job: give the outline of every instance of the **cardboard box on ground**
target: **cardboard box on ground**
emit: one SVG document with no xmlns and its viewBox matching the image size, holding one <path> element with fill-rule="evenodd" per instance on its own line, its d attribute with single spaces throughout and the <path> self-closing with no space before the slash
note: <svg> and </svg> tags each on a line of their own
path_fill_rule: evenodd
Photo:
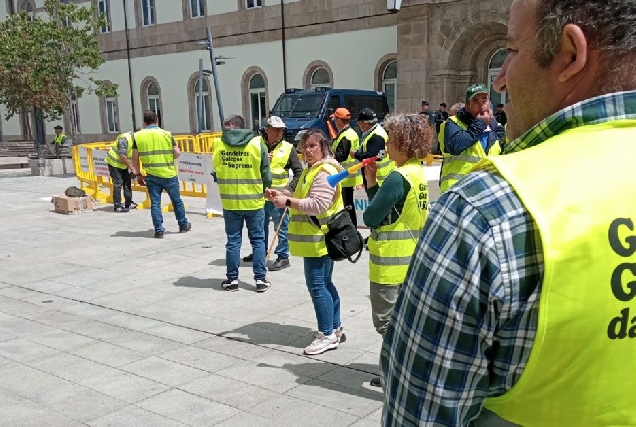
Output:
<svg viewBox="0 0 636 427">
<path fill-rule="evenodd" d="M 95 204 L 93 198 L 89 195 L 82 197 L 69 197 L 65 195 L 54 195 L 51 200 L 54 205 L 54 211 L 63 214 L 71 214 L 85 212 L 90 212 L 94 210 L 94 206 Z"/>
</svg>

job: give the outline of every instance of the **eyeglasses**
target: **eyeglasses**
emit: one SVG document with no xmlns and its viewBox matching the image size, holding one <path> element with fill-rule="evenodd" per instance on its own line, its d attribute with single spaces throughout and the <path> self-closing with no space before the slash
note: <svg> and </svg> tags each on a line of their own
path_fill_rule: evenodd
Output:
<svg viewBox="0 0 636 427">
<path fill-rule="evenodd" d="M 320 144 L 304 144 L 302 148 L 303 151 L 313 151 L 320 147 Z"/>
</svg>

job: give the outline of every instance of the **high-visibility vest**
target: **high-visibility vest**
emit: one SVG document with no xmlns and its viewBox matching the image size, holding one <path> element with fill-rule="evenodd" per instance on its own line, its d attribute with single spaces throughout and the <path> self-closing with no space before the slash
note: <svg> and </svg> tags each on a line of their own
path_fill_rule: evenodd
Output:
<svg viewBox="0 0 636 427">
<path fill-rule="evenodd" d="M 355 152 L 359 150 L 360 145 L 359 136 L 352 128 L 349 127 L 338 134 L 337 138 L 332 142 L 332 150 L 335 152 L 341 140 L 346 137 L 351 143 L 351 150 Z M 342 187 L 355 187 L 363 184 L 362 171 L 358 170 L 352 175 L 350 175 L 341 182 Z M 347 159 L 340 164 L 346 169 L 360 163 L 349 154 Z"/>
<path fill-rule="evenodd" d="M 289 160 L 289 156 L 294 148 L 292 144 L 284 140 L 281 140 L 272 151 L 272 158 L 270 161 L 270 168 L 272 176 L 272 189 L 276 189 L 281 191 L 284 190 L 289 182 L 289 171 L 285 168 Z"/>
<path fill-rule="evenodd" d="M 61 133 L 55 137 L 54 142 L 55 144 L 62 145 L 65 139 L 67 139 L 67 136 L 63 133 Z"/>
<path fill-rule="evenodd" d="M 423 167 L 419 159 L 410 159 L 391 173 L 399 173 L 410 185 L 410 189 L 406 197 L 402 211 L 399 216 L 395 208 L 389 213 L 393 219 L 398 218 L 392 224 L 382 225 L 376 229 L 372 230 L 368 241 L 369 257 L 369 271 L 370 281 L 377 284 L 390 285 L 402 284 L 414 253 L 417 241 L 428 214 L 428 184 Z"/>
<path fill-rule="evenodd" d="M 154 128 L 140 130 L 134 134 L 136 144 L 140 160 L 147 174 L 161 178 L 171 178 L 177 176 L 172 141 L 172 136 L 170 132 L 158 127 Z"/>
<path fill-rule="evenodd" d="M 470 171 L 479 161 L 487 156 L 494 156 L 501 154 L 501 148 L 498 140 L 493 144 L 488 153 L 485 152 L 480 141 L 475 141 L 475 143 L 457 155 L 451 155 L 445 151 L 444 138 L 447 121 L 440 125 L 439 139 L 440 147 L 443 154 L 443 162 L 441 170 L 440 183 L 440 193 L 444 192 Z M 466 130 L 468 126 L 456 116 L 452 116 L 448 118 L 458 125 L 462 130 Z"/>
<path fill-rule="evenodd" d="M 538 227 L 541 242 L 544 270 L 542 278 L 537 332 L 529 359 L 518 382 L 502 396 L 485 399 L 485 407 L 507 421 L 527 427 L 636 426 L 636 400 L 633 394 L 636 372 L 633 365 L 636 352 L 636 201 L 633 195 L 636 184 L 634 161 L 636 157 L 636 120 L 631 119 L 578 127 L 564 132 L 532 148 L 482 161 L 477 168 L 494 165 L 516 192 Z"/>
<path fill-rule="evenodd" d="M 263 147 L 262 137 L 258 136 L 253 138 L 244 146 L 231 146 L 225 143 L 222 139 L 215 141 L 214 147 L 213 162 L 223 208 L 227 210 L 243 211 L 248 210 L 257 210 L 264 207 L 264 191 L 261 173 L 261 159 Z"/>
<path fill-rule="evenodd" d="M 395 167 L 394 161 L 390 159 L 387 153 L 384 159 L 375 163 L 377 163 L 377 171 L 376 178 L 378 185 L 382 185 L 383 181 L 388 175 Z M 381 125 L 377 124 L 373 130 L 366 136 L 361 145 L 361 151 L 366 153 L 367 149 L 367 143 L 372 136 L 377 134 L 384 139 L 385 144 L 388 139 L 388 135 Z"/>
<path fill-rule="evenodd" d="M 328 230 L 326 225 L 331 217 L 345 208 L 341 196 L 341 185 L 338 184 L 336 190 L 337 193 L 333 203 L 326 212 L 315 217 L 320 225 L 316 225 L 311 217 L 297 210 L 290 209 L 290 219 L 287 237 L 291 254 L 295 256 L 304 257 L 321 257 L 328 254 L 325 242 L 325 234 Z M 301 199 L 306 198 L 309 193 L 313 182 L 315 178 L 320 171 L 324 171 L 329 175 L 337 173 L 338 169 L 334 165 L 327 163 L 319 163 L 308 169 L 304 169 L 294 193 L 294 198 Z"/>
<path fill-rule="evenodd" d="M 132 153 L 133 149 L 132 134 L 131 132 L 127 132 L 122 134 L 118 136 L 110 149 L 106 158 L 106 162 L 110 165 L 116 168 L 123 169 L 127 169 L 127 165 L 122 162 L 120 158 L 119 145 L 119 140 L 123 138 L 127 139 L 127 152 L 126 157 L 130 160 L 132 160 Z"/>
</svg>

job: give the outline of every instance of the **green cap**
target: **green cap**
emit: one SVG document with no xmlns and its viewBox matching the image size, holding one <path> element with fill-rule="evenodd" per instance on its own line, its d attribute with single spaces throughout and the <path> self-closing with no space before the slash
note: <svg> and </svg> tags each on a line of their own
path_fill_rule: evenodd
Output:
<svg viewBox="0 0 636 427">
<path fill-rule="evenodd" d="M 484 93 L 488 94 L 489 93 L 488 89 L 485 84 L 477 83 L 472 85 L 467 88 L 466 97 L 466 101 L 470 101 L 474 96 L 480 93 Z"/>
</svg>

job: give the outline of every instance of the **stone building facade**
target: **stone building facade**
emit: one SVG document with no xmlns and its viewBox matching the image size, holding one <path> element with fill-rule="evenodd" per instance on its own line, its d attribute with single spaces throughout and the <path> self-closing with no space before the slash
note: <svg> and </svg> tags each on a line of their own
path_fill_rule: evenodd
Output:
<svg viewBox="0 0 636 427">
<path fill-rule="evenodd" d="M 215 54 L 229 58 L 219 68 L 220 92 L 226 114 L 241 113 L 253 124 L 261 123 L 285 88 L 311 88 L 325 86 L 385 91 L 392 94 L 391 107 L 401 111 L 419 111 L 421 100 L 428 99 L 433 110 L 442 101 L 450 104 L 462 100 L 467 86 L 475 82 L 489 83 L 505 58 L 506 23 L 511 0 L 404 0 L 398 13 L 388 12 L 386 0 L 72 0 L 76 4 L 94 5 L 107 14 L 109 23 L 98 35 L 105 62 L 97 77 L 119 84 L 120 92 L 116 99 L 103 99 L 87 96 L 75 101 L 65 120 L 66 128 L 73 130 L 75 142 L 113 139 L 116 133 L 141 126 L 141 112 L 149 108 L 161 110 L 164 126 L 176 133 L 195 133 L 201 125 L 205 130 L 220 130 L 212 78 L 203 79 L 205 123 L 199 123 L 198 100 L 198 60 L 203 58 L 208 69 L 210 62 L 200 43 L 205 37 L 206 25 L 213 31 Z M 0 20 L 8 13 L 23 11 L 35 14 L 42 13 L 43 0 L 0 0 Z M 20 117 L 2 123 L 1 132 L 4 140 L 24 137 Z M 503 101 L 501 95 L 493 93 L 493 102 Z M 46 130 L 52 136 L 54 123 L 49 123 Z"/>
</svg>

